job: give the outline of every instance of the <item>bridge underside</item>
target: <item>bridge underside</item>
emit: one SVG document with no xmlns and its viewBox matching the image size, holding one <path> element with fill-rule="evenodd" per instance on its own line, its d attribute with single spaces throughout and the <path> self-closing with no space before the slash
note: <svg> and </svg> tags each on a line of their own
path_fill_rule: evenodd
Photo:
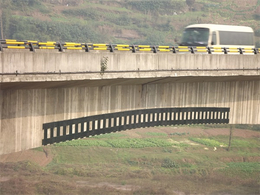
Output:
<svg viewBox="0 0 260 195">
<path fill-rule="evenodd" d="M 0 89 L 3 90 L 31 89 L 59 88 L 78 87 L 98 87 L 102 86 L 123 85 L 142 85 L 153 84 L 176 83 L 182 83 L 205 82 L 213 82 L 236 81 L 260 81 L 260 76 L 250 75 L 252 76 L 228 76 L 224 77 L 220 76 L 202 76 L 198 77 L 194 76 L 172 77 L 168 77 L 140 78 L 126 78 L 106 79 L 86 80 L 64 81 L 59 81 L 37 82 L 16 82 L 0 83 Z"/>
<path fill-rule="evenodd" d="M 44 123 L 49 123 L 96 115 L 133 110 L 157 108 L 195 107 L 200 108 L 208 107 L 221 108 L 230 108 L 229 124 L 260 124 L 260 82 L 259 78 L 253 76 L 251 77 L 241 77 L 237 78 L 231 77 L 200 78 L 192 77 L 174 78 L 134 79 L 121 79 L 86 81 L 72 81 L 72 83 L 62 82 L 50 82 L 34 84 L 25 83 L 20 85 L 18 90 L 16 87 L 8 89 L 6 85 L 2 84 L 0 92 L 0 115 L 1 119 L 0 154 L 4 154 L 41 146 L 44 135 L 42 128 Z M 130 82 L 135 84 L 129 85 Z"/>
</svg>

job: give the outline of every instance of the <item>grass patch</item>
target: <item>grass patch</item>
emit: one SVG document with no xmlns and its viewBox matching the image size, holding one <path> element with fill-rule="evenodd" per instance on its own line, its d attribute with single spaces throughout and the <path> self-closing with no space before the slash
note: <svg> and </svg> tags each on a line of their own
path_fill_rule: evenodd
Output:
<svg viewBox="0 0 260 195">
<path fill-rule="evenodd" d="M 64 142 L 59 143 L 55 143 L 54 146 L 95 146 L 106 147 L 110 147 L 110 146 L 106 141 L 100 140 L 84 139 L 78 139 L 80 140 L 75 140 Z"/>
<path fill-rule="evenodd" d="M 167 136 L 167 134 L 165 133 L 151 132 L 147 132 L 144 134 L 151 136 Z"/>
<path fill-rule="evenodd" d="M 155 138 L 148 138 L 144 139 L 126 139 L 114 140 L 110 140 L 106 141 L 113 147 L 118 148 L 138 148 L 155 147 L 162 147 L 171 146 L 172 144 L 166 140 Z"/>
<path fill-rule="evenodd" d="M 199 143 L 206 146 L 218 147 L 221 146 L 226 146 L 225 144 L 217 141 L 213 139 L 207 138 L 200 138 L 190 137 L 189 140 L 191 140 L 191 141 Z"/>
<path fill-rule="evenodd" d="M 174 135 L 172 136 L 176 135 L 180 136 L 185 135 L 189 135 L 189 131 L 188 133 L 182 132 L 184 133 L 176 132 L 175 133 L 171 133 L 168 135 Z"/>
<path fill-rule="evenodd" d="M 172 145 L 182 148 L 186 148 L 190 146 L 190 145 L 186 143 L 180 142 L 181 143 L 176 143 Z"/>
<path fill-rule="evenodd" d="M 97 139 L 102 138 L 116 138 L 125 137 L 126 135 L 125 134 L 117 133 L 110 133 L 106 134 L 103 134 L 92 137 L 92 138 L 96 139 L 94 138 L 99 138 Z"/>
<path fill-rule="evenodd" d="M 257 131 L 260 131 L 260 125 L 235 125 L 235 128 L 240 129 L 245 129 Z"/>
<path fill-rule="evenodd" d="M 86 139 L 72 140 L 72 141 L 57 143 L 53 145 L 58 146 L 94 146 L 103 147 L 122 148 L 136 148 L 155 147 L 163 147 L 172 146 L 172 143 L 171 143 L 164 139 L 155 138 L 151 138 L 139 139 L 135 138 L 129 139 L 131 138 L 123 139 L 112 139 L 100 140 L 88 138 Z M 107 139 L 109 136 L 107 137 L 104 135 Z"/>
<path fill-rule="evenodd" d="M 227 164 L 229 169 L 234 169 L 239 170 L 250 173 L 250 174 L 256 171 L 260 173 L 260 162 L 232 162 Z"/>
<path fill-rule="evenodd" d="M 222 170 L 222 172 L 223 172 L 229 176 L 238 176 L 243 177 L 252 178 L 256 176 L 256 177 L 260 175 L 260 163 L 258 162 L 230 162 L 232 163 L 227 163 L 227 167 Z"/>
<path fill-rule="evenodd" d="M 245 140 L 234 138 L 236 139 L 233 139 L 231 143 L 232 147 L 240 147 L 249 148 L 260 147 L 260 143 L 258 139 L 258 142 L 254 142 L 257 140 L 252 141 L 254 140 L 250 141 Z"/>
<path fill-rule="evenodd" d="M 260 143 L 258 138 L 245 138 L 247 139 L 243 138 L 233 136 L 235 137 L 232 138 L 231 145 L 232 147 L 241 148 L 255 148 L 260 147 Z M 228 145 L 229 140 L 229 136 L 216 136 L 213 138 L 214 137 L 210 137 L 210 139 L 213 139 L 219 142 L 223 142 L 226 145 Z"/>
</svg>

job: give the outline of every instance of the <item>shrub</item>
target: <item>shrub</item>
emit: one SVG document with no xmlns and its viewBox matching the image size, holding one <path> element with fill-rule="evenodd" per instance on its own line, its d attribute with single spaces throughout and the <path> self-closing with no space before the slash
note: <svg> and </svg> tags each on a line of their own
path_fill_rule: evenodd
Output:
<svg viewBox="0 0 260 195">
<path fill-rule="evenodd" d="M 178 168 L 179 167 L 178 164 L 171 160 L 172 159 L 167 158 L 165 159 L 164 159 L 161 165 L 161 167 L 166 168 Z"/>
</svg>

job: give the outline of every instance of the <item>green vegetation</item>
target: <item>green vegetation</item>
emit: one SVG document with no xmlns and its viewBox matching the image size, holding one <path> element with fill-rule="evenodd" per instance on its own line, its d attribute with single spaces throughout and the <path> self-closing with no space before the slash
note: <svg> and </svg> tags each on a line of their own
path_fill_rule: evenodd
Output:
<svg viewBox="0 0 260 195">
<path fill-rule="evenodd" d="M 146 132 L 146 135 L 155 136 L 167 136 L 167 134 L 165 133 L 151 132 Z"/>
<path fill-rule="evenodd" d="M 260 143 L 258 131 L 235 129 L 233 130 L 243 136 L 243 131 L 256 134 L 248 138 L 234 135 L 230 152 L 226 148 L 229 138 L 229 128 L 220 127 L 220 131 L 226 134 L 213 136 L 218 129 L 203 125 L 173 127 L 147 128 L 100 135 L 51 145 L 37 148 L 32 150 L 34 159 L 38 156 L 43 156 L 42 160 L 51 159 L 45 167 L 41 167 L 31 161 L 25 161 L 14 163 L 0 163 L 1 177 L 3 181 L 6 177 L 8 181 L 0 182 L 0 194 L 16 194 L 20 193 L 27 194 L 86 194 L 119 194 L 172 194 L 172 191 L 178 191 L 187 194 L 191 193 L 224 194 L 259 194 L 260 171 L 259 154 Z M 212 149 L 217 146 L 217 151 Z M 29 182 L 31 187 L 26 187 Z M 218 147 L 222 144 L 226 147 Z"/>
<path fill-rule="evenodd" d="M 223 146 L 224 146 L 224 143 L 221 143 L 213 139 L 205 138 L 198 138 L 190 137 L 189 139 L 192 141 L 202 144 L 206 146 L 218 147 Z"/>
<path fill-rule="evenodd" d="M 69 1 L 68 6 L 66 1 L 55 1 L 26 0 L 22 1 L 12 0 L 0 0 L 0 8 L 2 15 L 0 17 L 1 23 L 0 38 L 7 39 L 30 40 L 48 41 L 104 43 L 146 44 L 153 45 L 174 45 L 174 38 L 180 37 L 184 27 L 193 23 L 217 23 L 241 25 L 248 25 L 254 28 L 256 37 L 256 44 L 260 47 L 259 22 L 259 1 L 248 2 L 246 6 L 237 4 L 234 0 L 229 1 L 219 0 L 214 2 L 207 0 L 186 1 L 182 0 L 171 0 L 159 1 L 155 0 L 143 1 L 107 1 L 75 0 Z"/>
<path fill-rule="evenodd" d="M 123 148 L 136 148 L 155 147 L 163 147 L 169 146 L 173 145 L 165 140 L 155 138 L 139 139 L 127 139 L 129 138 L 102 140 L 97 140 L 94 138 L 89 138 L 91 139 L 76 140 L 54 144 L 57 146 L 95 146 L 104 147 Z"/>
<path fill-rule="evenodd" d="M 183 133 L 176 132 L 174 133 L 170 133 L 170 135 L 180 135 L 178 136 L 189 134 L 189 132 L 187 133 L 183 132 Z"/>
<path fill-rule="evenodd" d="M 227 167 L 221 171 L 225 172 L 224 173 L 230 177 L 231 176 L 235 176 L 239 175 L 241 177 L 248 178 L 255 177 L 258 179 L 260 179 L 260 163 L 258 162 L 229 162 L 231 163 L 227 163 Z"/>
</svg>

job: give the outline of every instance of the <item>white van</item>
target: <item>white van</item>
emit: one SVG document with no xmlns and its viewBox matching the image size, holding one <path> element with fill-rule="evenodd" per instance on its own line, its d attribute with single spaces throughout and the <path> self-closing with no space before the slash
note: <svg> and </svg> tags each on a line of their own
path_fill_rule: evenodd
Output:
<svg viewBox="0 0 260 195">
<path fill-rule="evenodd" d="M 192 46 L 196 47 L 200 46 L 213 47 L 221 47 L 230 48 L 228 47 L 237 48 L 255 48 L 254 36 L 254 32 L 251 27 L 241 26 L 226 25 L 210 24 L 194 24 L 186 27 L 183 33 L 181 43 L 178 44 L 181 46 Z"/>
</svg>

